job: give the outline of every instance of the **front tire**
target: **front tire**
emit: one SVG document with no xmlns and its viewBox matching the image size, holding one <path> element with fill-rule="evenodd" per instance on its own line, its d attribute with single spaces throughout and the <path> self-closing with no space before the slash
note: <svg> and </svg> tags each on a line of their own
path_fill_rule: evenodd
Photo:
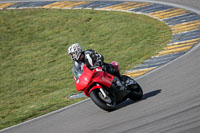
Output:
<svg viewBox="0 0 200 133">
<path fill-rule="evenodd" d="M 105 90 L 104 90 L 107 94 L 107 98 L 101 97 L 103 96 L 100 90 L 101 89 L 96 89 L 92 91 L 91 91 L 89 95 L 90 95 L 90 97 L 95 104 L 104 110 L 109 112 L 115 110 L 116 108 L 116 103 L 113 96 L 108 92 Z"/>
</svg>

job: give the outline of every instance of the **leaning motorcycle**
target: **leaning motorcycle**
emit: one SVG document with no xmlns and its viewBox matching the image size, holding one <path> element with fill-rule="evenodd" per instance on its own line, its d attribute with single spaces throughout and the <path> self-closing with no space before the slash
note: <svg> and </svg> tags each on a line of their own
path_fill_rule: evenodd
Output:
<svg viewBox="0 0 200 133">
<path fill-rule="evenodd" d="M 142 89 L 138 83 L 133 79 L 127 76 L 123 75 L 122 74 L 121 81 L 124 85 L 125 85 L 127 89 L 120 90 L 114 83 L 113 80 L 114 80 L 114 76 L 106 72 L 102 71 L 102 67 L 97 67 L 92 70 L 88 69 L 84 64 L 82 71 L 78 72 L 77 71 L 73 71 L 75 82 L 75 86 L 78 92 L 79 91 L 83 91 L 86 96 L 90 97 L 95 104 L 104 110 L 109 112 L 115 110 L 118 104 L 124 101 L 128 98 L 132 99 L 133 100 L 138 100 L 142 99 L 143 93 Z M 117 69 L 119 70 L 119 66 L 117 62 L 113 61 L 111 64 Z"/>
</svg>

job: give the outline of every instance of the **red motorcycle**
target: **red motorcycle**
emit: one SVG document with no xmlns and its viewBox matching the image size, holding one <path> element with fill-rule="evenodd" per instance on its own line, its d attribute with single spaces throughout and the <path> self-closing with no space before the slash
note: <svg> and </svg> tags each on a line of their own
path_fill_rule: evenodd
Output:
<svg viewBox="0 0 200 133">
<path fill-rule="evenodd" d="M 106 72 L 102 71 L 101 67 L 97 67 L 92 70 L 88 69 L 85 64 L 82 71 L 80 72 L 75 72 L 73 71 L 75 82 L 75 86 L 78 91 L 83 91 L 86 96 L 90 97 L 95 104 L 101 108 L 106 111 L 111 111 L 115 110 L 117 105 L 128 98 L 132 99 L 133 100 L 139 100 L 142 98 L 143 94 L 142 88 L 140 86 L 136 81 L 127 76 L 123 75 L 122 76 L 121 80 L 124 85 L 125 85 L 127 89 L 121 90 L 116 87 L 113 82 L 114 76 Z M 119 66 L 118 66 L 117 62 L 113 61 L 111 64 L 117 69 L 119 70 Z"/>
</svg>

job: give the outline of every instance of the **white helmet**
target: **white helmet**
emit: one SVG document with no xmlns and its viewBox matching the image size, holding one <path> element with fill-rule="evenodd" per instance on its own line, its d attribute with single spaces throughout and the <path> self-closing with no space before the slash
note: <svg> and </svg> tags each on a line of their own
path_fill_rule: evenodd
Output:
<svg viewBox="0 0 200 133">
<path fill-rule="evenodd" d="M 68 49 L 68 53 L 71 57 L 71 59 L 75 60 L 73 61 L 78 61 L 78 60 L 80 57 L 82 52 L 82 48 L 81 48 L 80 44 L 76 43 L 74 44 L 72 44 Z"/>
</svg>

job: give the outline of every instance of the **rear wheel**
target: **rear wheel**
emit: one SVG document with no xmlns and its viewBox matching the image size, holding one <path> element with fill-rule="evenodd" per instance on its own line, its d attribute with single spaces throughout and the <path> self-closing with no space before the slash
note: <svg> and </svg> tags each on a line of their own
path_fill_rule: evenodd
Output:
<svg viewBox="0 0 200 133">
<path fill-rule="evenodd" d="M 122 80 L 126 83 L 124 84 L 128 84 L 127 85 L 128 90 L 132 91 L 130 92 L 128 97 L 133 100 L 141 100 L 143 96 L 143 91 L 140 85 L 133 79 L 125 75 L 122 75 Z"/>
<path fill-rule="evenodd" d="M 143 96 L 143 91 L 141 87 L 138 83 L 136 83 L 134 84 L 129 86 L 128 89 L 131 90 L 130 95 L 129 93 L 129 98 L 133 100 L 141 100 Z"/>
<path fill-rule="evenodd" d="M 114 101 L 114 96 L 111 96 L 113 95 L 104 89 L 100 90 L 101 89 L 96 89 L 90 92 L 90 97 L 95 104 L 101 108 L 106 111 L 110 111 L 108 112 L 115 110 L 116 104 L 115 99 Z"/>
</svg>

